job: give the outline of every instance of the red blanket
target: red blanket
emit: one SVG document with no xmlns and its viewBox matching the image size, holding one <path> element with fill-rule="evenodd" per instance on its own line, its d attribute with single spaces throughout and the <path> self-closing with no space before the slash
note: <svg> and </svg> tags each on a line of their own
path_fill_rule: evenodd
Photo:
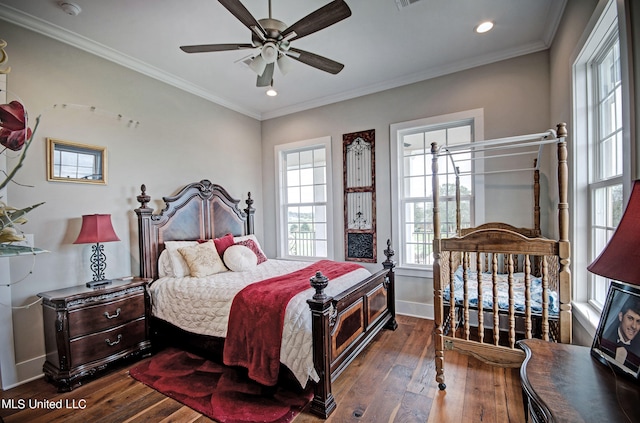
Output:
<svg viewBox="0 0 640 423">
<path fill-rule="evenodd" d="M 280 363 L 280 354 L 285 312 L 288 303 L 294 296 L 310 287 L 310 279 L 318 271 L 331 280 L 348 273 L 363 266 L 355 263 L 344 263 L 322 260 L 300 270 L 249 285 L 239 292 L 234 299 L 231 306 L 227 333 L 223 354 L 224 364 L 241 366 L 247 368 L 249 377 L 263 385 L 272 386 L 277 383 Z"/>
</svg>

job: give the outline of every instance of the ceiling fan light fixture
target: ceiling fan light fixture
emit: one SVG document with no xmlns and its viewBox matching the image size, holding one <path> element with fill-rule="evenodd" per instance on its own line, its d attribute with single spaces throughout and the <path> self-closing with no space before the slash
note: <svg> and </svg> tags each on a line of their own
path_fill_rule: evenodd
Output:
<svg viewBox="0 0 640 423">
<path fill-rule="evenodd" d="M 494 23 L 490 21 L 486 21 L 481 23 L 475 28 L 475 32 L 480 34 L 485 33 L 489 31 L 493 28 L 494 24 Z"/>
<path fill-rule="evenodd" d="M 281 54 L 277 61 L 278 67 L 283 76 L 287 74 L 291 69 L 292 67 L 292 63 L 291 59 L 286 56 L 285 54 Z"/>
<path fill-rule="evenodd" d="M 272 97 L 278 96 L 276 95 L 278 94 L 277 92 L 273 86 L 273 82 L 268 88 L 266 92 L 266 95 Z"/>
<path fill-rule="evenodd" d="M 263 58 L 261 55 L 257 55 L 249 64 L 249 66 L 257 75 L 261 76 L 264 72 L 268 63 Z"/>
<path fill-rule="evenodd" d="M 262 58 L 264 59 L 267 64 L 275 62 L 278 56 L 278 47 L 272 42 L 268 42 L 263 45 L 261 53 Z"/>
</svg>

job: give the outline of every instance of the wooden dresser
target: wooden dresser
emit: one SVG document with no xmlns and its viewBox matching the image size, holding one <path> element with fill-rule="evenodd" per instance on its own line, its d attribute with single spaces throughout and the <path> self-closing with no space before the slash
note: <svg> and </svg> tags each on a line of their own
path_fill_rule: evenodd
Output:
<svg viewBox="0 0 640 423">
<path fill-rule="evenodd" d="M 525 414 L 530 422 L 598 422 L 640 422 L 640 385 L 625 377 L 614 373 L 610 368 L 591 357 L 589 347 L 548 342 L 537 339 L 518 341 L 519 346 L 525 351 L 526 357 L 520 372 L 525 410 Z"/>
<path fill-rule="evenodd" d="M 147 302 L 146 286 L 151 280 L 134 278 L 132 279 L 114 279 L 111 285 L 95 289 L 88 288 L 84 285 L 37 294 L 42 298 L 46 353 L 46 359 L 43 369 L 46 379 L 55 384 L 59 391 L 69 391 L 82 384 L 84 380 L 104 370 L 113 363 L 123 359 L 150 353 L 151 344 L 149 340 L 146 314 Z"/>
</svg>

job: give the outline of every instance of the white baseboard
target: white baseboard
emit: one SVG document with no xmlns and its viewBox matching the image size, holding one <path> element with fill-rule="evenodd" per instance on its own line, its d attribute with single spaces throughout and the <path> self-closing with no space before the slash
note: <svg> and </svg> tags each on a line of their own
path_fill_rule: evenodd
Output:
<svg viewBox="0 0 640 423">
<path fill-rule="evenodd" d="M 433 305 L 422 303 L 413 302 L 405 301 L 400 301 L 396 300 L 396 314 L 404 315 L 426 319 L 434 319 L 434 314 Z"/>
<path fill-rule="evenodd" d="M 16 387 L 23 384 L 40 378 L 44 376 L 43 371 L 43 364 L 47 357 L 43 355 L 38 357 L 18 363 L 16 363 L 17 382 L 9 386 L 2 388 L 7 389 Z"/>
</svg>

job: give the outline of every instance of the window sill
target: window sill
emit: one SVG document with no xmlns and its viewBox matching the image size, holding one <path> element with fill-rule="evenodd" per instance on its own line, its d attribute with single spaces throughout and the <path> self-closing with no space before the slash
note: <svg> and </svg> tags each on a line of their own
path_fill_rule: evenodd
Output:
<svg viewBox="0 0 640 423">
<path fill-rule="evenodd" d="M 578 323 L 588 332 L 591 337 L 594 337 L 598 326 L 601 315 L 599 311 L 592 306 L 585 302 L 573 302 L 572 305 L 573 310 L 573 314 Z"/>
</svg>

